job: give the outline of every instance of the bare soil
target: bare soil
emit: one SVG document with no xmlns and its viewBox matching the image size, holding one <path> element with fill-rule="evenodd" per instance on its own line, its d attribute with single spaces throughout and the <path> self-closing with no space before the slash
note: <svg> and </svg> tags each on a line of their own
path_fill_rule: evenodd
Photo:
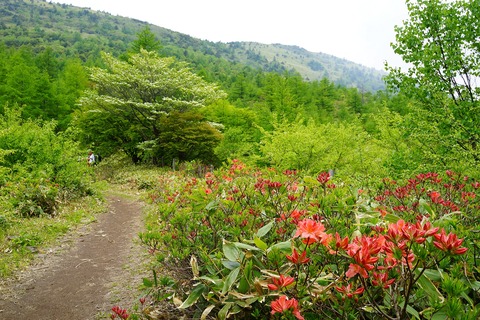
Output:
<svg viewBox="0 0 480 320">
<path fill-rule="evenodd" d="M 68 245 L 63 245 L 38 258 L 33 266 L 13 279 L 0 284 L 0 320 L 46 319 L 50 320 L 77 319 L 102 319 L 109 318 L 111 308 L 116 304 L 126 309 L 138 302 L 139 292 L 136 286 L 141 285 L 141 279 L 145 274 L 147 258 L 138 242 L 138 234 L 142 227 L 142 203 L 119 195 L 111 195 L 107 197 L 109 204 L 109 210 L 98 217 L 96 222 L 82 228 L 67 240 Z"/>
</svg>

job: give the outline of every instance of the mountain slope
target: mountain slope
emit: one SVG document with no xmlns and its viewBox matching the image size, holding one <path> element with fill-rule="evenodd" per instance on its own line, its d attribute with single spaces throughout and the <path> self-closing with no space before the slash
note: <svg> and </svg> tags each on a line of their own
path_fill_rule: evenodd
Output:
<svg viewBox="0 0 480 320">
<path fill-rule="evenodd" d="M 121 54 L 127 50 L 130 42 L 136 38 L 136 34 L 148 24 L 138 20 L 69 5 L 52 3 L 42 0 L 1 0 L 4 4 L 0 10 L 0 38 L 8 46 L 30 45 L 35 48 L 51 47 L 57 52 L 76 55 L 85 61 L 95 58 L 100 50 Z M 339 85 L 358 88 L 362 91 L 374 91 L 385 88 L 382 80 L 383 72 L 323 53 L 313 53 L 299 47 L 276 44 L 271 45 L 249 42 L 238 42 L 226 43 L 205 41 L 158 26 L 150 25 L 151 31 L 158 37 L 165 49 L 180 58 L 188 61 L 188 52 L 194 52 L 213 59 L 221 59 L 268 71 L 282 72 L 295 71 L 308 80 L 319 80 L 325 77 Z"/>
<path fill-rule="evenodd" d="M 299 73 L 307 80 L 320 80 L 323 78 L 327 78 L 338 84 L 350 87 L 356 87 L 363 91 L 373 91 L 384 89 L 384 84 L 382 78 L 385 73 L 372 68 L 366 67 L 347 60 L 338 58 L 334 56 L 322 53 L 313 53 L 297 46 L 290 46 L 279 44 L 270 45 L 251 42 L 236 42 L 227 44 L 233 49 L 235 53 L 236 60 L 249 65 L 255 65 L 256 61 L 260 67 L 262 67 L 262 63 L 258 63 L 266 59 L 268 63 L 276 63 L 288 70 L 295 70 Z"/>
</svg>

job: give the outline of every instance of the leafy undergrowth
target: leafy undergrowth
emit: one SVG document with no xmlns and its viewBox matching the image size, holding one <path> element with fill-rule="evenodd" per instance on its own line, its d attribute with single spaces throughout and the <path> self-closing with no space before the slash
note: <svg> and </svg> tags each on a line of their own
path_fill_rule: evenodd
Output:
<svg viewBox="0 0 480 320">
<path fill-rule="evenodd" d="M 88 196 L 59 206 L 55 215 L 43 214 L 33 218 L 27 218 L 19 216 L 16 212 L 12 211 L 3 212 L 0 216 L 0 277 L 8 277 L 29 265 L 37 253 L 42 253 L 50 247 L 55 246 L 59 238 L 74 229 L 75 227 L 93 222 L 98 214 L 105 211 L 105 206 L 102 200 L 96 196 Z"/>
<path fill-rule="evenodd" d="M 143 186 L 156 209 L 149 214 L 146 231 L 140 235 L 141 240 L 158 262 L 152 277 L 142 281 L 147 294 L 135 310 L 128 311 L 119 307 L 112 310 L 112 317 L 135 319 L 151 318 L 159 314 L 166 305 L 190 318 L 247 319 L 316 319 L 320 316 L 330 319 L 477 319 L 479 315 L 480 285 L 478 220 L 480 212 L 479 181 L 453 172 L 419 174 L 406 181 L 382 180 L 365 189 L 356 183 L 344 181 L 325 172 L 312 177 L 290 170 L 279 172 L 273 169 L 258 170 L 234 160 L 229 167 L 210 172 L 195 170 L 151 172 L 147 178 L 136 177 L 136 182 L 149 182 Z"/>
</svg>

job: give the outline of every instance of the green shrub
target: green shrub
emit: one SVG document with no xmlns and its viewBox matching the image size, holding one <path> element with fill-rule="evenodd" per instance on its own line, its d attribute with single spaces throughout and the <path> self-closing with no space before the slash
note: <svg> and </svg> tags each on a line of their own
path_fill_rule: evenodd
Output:
<svg viewBox="0 0 480 320">
<path fill-rule="evenodd" d="M 386 179 L 375 188 L 362 189 L 323 172 L 314 176 L 304 176 L 291 169 L 280 173 L 273 169 L 257 170 L 234 160 L 228 168 L 207 173 L 204 178 L 193 178 L 180 172 L 161 175 L 150 194 L 151 200 L 158 205 L 157 215 L 150 217 L 152 222 L 141 236 L 142 241 L 162 262 L 176 266 L 190 264 L 191 280 L 181 278 L 176 295 L 178 308 L 191 311 L 193 317 L 206 318 L 213 313 L 220 319 L 268 319 L 267 314 L 273 314 L 272 318 L 314 319 L 320 317 L 338 319 L 416 319 L 448 317 L 475 320 L 479 314 L 478 247 L 479 181 L 448 171 L 443 175 L 432 173 L 420 174 L 403 182 Z"/>
<path fill-rule="evenodd" d="M 0 133 L 0 183 L 3 187 L 1 193 L 17 210 L 21 216 L 26 217 L 37 216 L 41 214 L 53 215 L 58 202 L 84 196 L 92 193 L 91 183 L 93 179 L 93 170 L 85 165 L 85 161 L 80 161 L 79 156 L 80 152 L 75 143 L 70 140 L 66 134 L 55 133 L 55 123 L 21 119 L 21 108 L 15 107 L 11 108 L 6 105 L 5 112 L 0 118 L 0 125 L 3 129 Z"/>
</svg>

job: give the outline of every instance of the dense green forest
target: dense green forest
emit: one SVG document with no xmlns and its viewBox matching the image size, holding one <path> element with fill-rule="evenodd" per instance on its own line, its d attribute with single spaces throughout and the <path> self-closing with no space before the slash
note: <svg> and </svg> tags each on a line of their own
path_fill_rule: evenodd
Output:
<svg viewBox="0 0 480 320">
<path fill-rule="evenodd" d="M 476 125 L 478 121 L 476 113 L 465 107 L 465 103 L 476 106 L 475 87 L 471 93 L 457 94 L 460 86 L 443 89 L 446 95 L 440 101 L 437 93 L 426 100 L 430 93 L 416 94 L 412 85 L 408 90 L 403 88 L 407 81 L 399 81 L 401 70 L 390 69 L 388 90 L 372 91 L 339 85 L 330 79 L 308 81 L 297 71 L 273 66 L 270 71 L 225 59 L 219 53 L 222 45 L 199 40 L 137 21 L 79 8 L 42 1 L 7 1 L 2 9 L 0 54 L 1 58 L 0 106 L 4 109 L 19 106 L 23 119 L 56 121 L 55 132 L 69 132 L 87 148 L 94 148 L 105 157 L 123 150 L 136 162 L 150 162 L 165 165 L 176 159 L 182 161 L 201 160 L 217 165 L 229 158 L 242 158 L 251 163 L 312 171 L 328 168 L 344 174 L 381 175 L 400 175 L 414 171 L 450 168 L 471 171 L 478 161 Z M 176 88 L 154 83 L 130 92 L 128 97 L 117 89 L 119 76 L 127 87 L 145 80 L 146 75 L 139 74 L 136 79 L 123 76 L 128 68 L 136 68 L 134 60 L 147 55 L 142 49 L 156 53 L 149 63 L 163 65 L 157 72 L 164 73 L 178 84 Z M 170 68 L 184 75 L 195 74 L 199 76 L 197 86 L 217 86 L 218 92 L 216 99 L 200 99 L 184 91 L 195 85 L 182 75 L 175 81 Z M 184 100 L 189 106 L 151 107 L 161 99 Z M 119 99 L 115 108 L 94 100 L 91 95 L 95 90 L 98 96 Z M 397 46 L 398 53 L 413 61 L 406 53 L 409 35 L 405 33 L 405 40 Z M 143 97 L 142 91 L 155 85 L 155 96 Z M 206 136 L 192 134 L 201 127 Z M 453 97 L 451 107 L 448 93 Z M 138 120 L 137 124 L 129 123 L 134 119 Z"/>
</svg>

